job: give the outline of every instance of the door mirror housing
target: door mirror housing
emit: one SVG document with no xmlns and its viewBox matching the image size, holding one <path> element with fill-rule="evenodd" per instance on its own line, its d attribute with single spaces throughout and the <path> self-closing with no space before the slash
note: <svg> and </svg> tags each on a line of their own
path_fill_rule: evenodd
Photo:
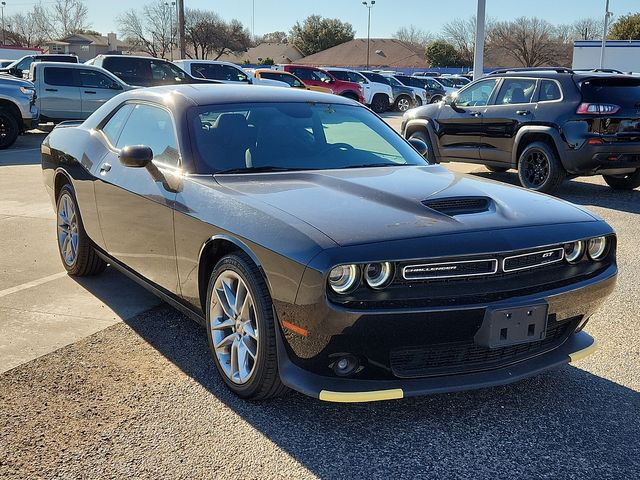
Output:
<svg viewBox="0 0 640 480">
<path fill-rule="evenodd" d="M 426 143 L 418 138 L 414 137 L 413 137 L 408 140 L 408 141 L 412 146 L 415 149 L 423 156 L 426 156 L 428 152 L 428 147 Z"/>
<path fill-rule="evenodd" d="M 153 161 L 153 152 L 148 146 L 142 145 L 132 145 L 130 146 L 126 146 L 121 149 L 119 156 L 120 161 L 123 166 L 135 168 L 140 168 L 148 166 Z"/>
</svg>

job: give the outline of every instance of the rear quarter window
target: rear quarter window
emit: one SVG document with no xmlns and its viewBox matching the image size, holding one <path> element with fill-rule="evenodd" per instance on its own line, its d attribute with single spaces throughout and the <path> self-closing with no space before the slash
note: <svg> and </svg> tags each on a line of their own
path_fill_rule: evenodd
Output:
<svg viewBox="0 0 640 480">
<path fill-rule="evenodd" d="M 621 106 L 628 106 L 640 103 L 640 79 L 620 77 L 622 78 L 604 78 L 587 80 L 581 84 L 581 89 L 583 101 L 593 103 L 610 103 L 617 104 Z"/>
</svg>

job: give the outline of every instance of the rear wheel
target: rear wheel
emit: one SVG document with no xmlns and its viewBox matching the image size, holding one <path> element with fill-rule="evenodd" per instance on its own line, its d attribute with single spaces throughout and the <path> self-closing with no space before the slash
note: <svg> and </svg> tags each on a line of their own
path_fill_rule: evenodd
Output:
<svg viewBox="0 0 640 480">
<path fill-rule="evenodd" d="M 212 357 L 223 380 L 230 390 L 239 396 L 246 399 L 260 400 L 280 395 L 287 390 L 279 378 L 276 347 L 275 328 L 272 301 L 261 273 L 249 257 L 242 253 L 235 253 L 223 257 L 216 266 L 210 278 L 207 297 L 207 333 Z"/>
<path fill-rule="evenodd" d="M 637 188 L 640 184 L 640 169 L 635 170 L 637 171 L 628 174 L 616 175 L 603 175 L 603 178 L 608 185 L 612 188 L 618 190 L 629 190 Z"/>
<path fill-rule="evenodd" d="M 526 188 L 540 192 L 551 193 L 555 191 L 566 178 L 567 174 L 553 148 L 547 142 L 533 142 L 525 147 L 519 158 L 518 167 L 518 174 L 521 185 Z"/>
<path fill-rule="evenodd" d="M 503 173 L 508 171 L 509 169 L 506 167 L 502 167 L 487 165 L 484 166 L 489 170 L 489 171 L 497 173 Z"/>
<path fill-rule="evenodd" d="M 18 121 L 11 113 L 4 108 L 0 108 L 0 149 L 4 149 L 8 148 L 14 144 L 20 132 Z"/>
<path fill-rule="evenodd" d="M 58 248 L 63 264 L 69 275 L 74 276 L 87 276 L 99 274 L 105 270 L 107 264 L 97 253 L 91 241 L 85 232 L 75 196 L 71 185 L 67 184 L 62 187 L 57 200 L 57 228 Z"/>
<path fill-rule="evenodd" d="M 422 106 L 423 103 L 421 98 L 420 97 L 416 97 L 416 105 L 417 107 Z"/>
<path fill-rule="evenodd" d="M 407 95 L 403 95 L 399 97 L 398 97 L 395 102 L 395 109 L 400 112 L 405 112 L 411 108 L 412 104 L 410 97 L 406 96 Z"/>
<path fill-rule="evenodd" d="M 439 95 L 435 95 L 430 99 L 430 103 L 436 103 L 442 100 L 443 98 L 443 97 Z"/>
<path fill-rule="evenodd" d="M 382 94 L 376 94 L 373 99 L 371 105 L 371 109 L 376 113 L 383 113 L 387 110 L 389 106 L 389 102 L 387 97 Z"/>
</svg>

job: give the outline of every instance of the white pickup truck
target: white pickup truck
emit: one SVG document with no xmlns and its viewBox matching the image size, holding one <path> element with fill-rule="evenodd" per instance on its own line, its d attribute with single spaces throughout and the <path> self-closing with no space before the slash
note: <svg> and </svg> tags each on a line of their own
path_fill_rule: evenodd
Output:
<svg viewBox="0 0 640 480">
<path fill-rule="evenodd" d="M 54 122 L 85 119 L 109 99 L 122 92 L 133 88 L 108 71 L 96 66 L 81 64 L 50 62 L 38 62 L 31 65 L 29 79 L 34 85 L 36 93 L 36 104 L 40 112 L 40 122 Z"/>
<path fill-rule="evenodd" d="M 370 106 L 373 111 L 377 113 L 384 113 L 394 102 L 392 86 L 371 81 L 359 72 L 353 70 L 342 68 L 328 67 L 324 69 L 338 79 L 344 81 L 354 82 L 361 85 L 365 100 L 365 104 Z"/>
</svg>

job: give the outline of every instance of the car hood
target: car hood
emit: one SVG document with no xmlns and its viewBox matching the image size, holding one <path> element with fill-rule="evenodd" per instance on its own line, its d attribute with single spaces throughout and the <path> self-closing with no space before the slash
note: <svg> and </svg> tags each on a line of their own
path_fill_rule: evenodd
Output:
<svg viewBox="0 0 640 480">
<path fill-rule="evenodd" d="M 491 181 L 453 173 L 440 166 L 405 166 L 301 172 L 232 175 L 218 175 L 214 178 L 220 185 L 246 197 L 246 202 L 259 201 L 292 215 L 319 230 L 341 246 L 463 232 L 594 221 L 598 219 L 579 207 L 555 198 Z M 427 207 L 421 202 L 454 197 L 483 197 L 489 199 L 489 208 L 484 212 L 473 214 L 448 215 Z"/>
<path fill-rule="evenodd" d="M 0 83 L 7 85 L 8 84 L 15 85 L 16 87 L 23 86 L 29 87 L 33 88 L 33 83 L 25 79 L 21 79 L 13 76 L 9 74 L 5 71 L 0 70 Z"/>
</svg>

